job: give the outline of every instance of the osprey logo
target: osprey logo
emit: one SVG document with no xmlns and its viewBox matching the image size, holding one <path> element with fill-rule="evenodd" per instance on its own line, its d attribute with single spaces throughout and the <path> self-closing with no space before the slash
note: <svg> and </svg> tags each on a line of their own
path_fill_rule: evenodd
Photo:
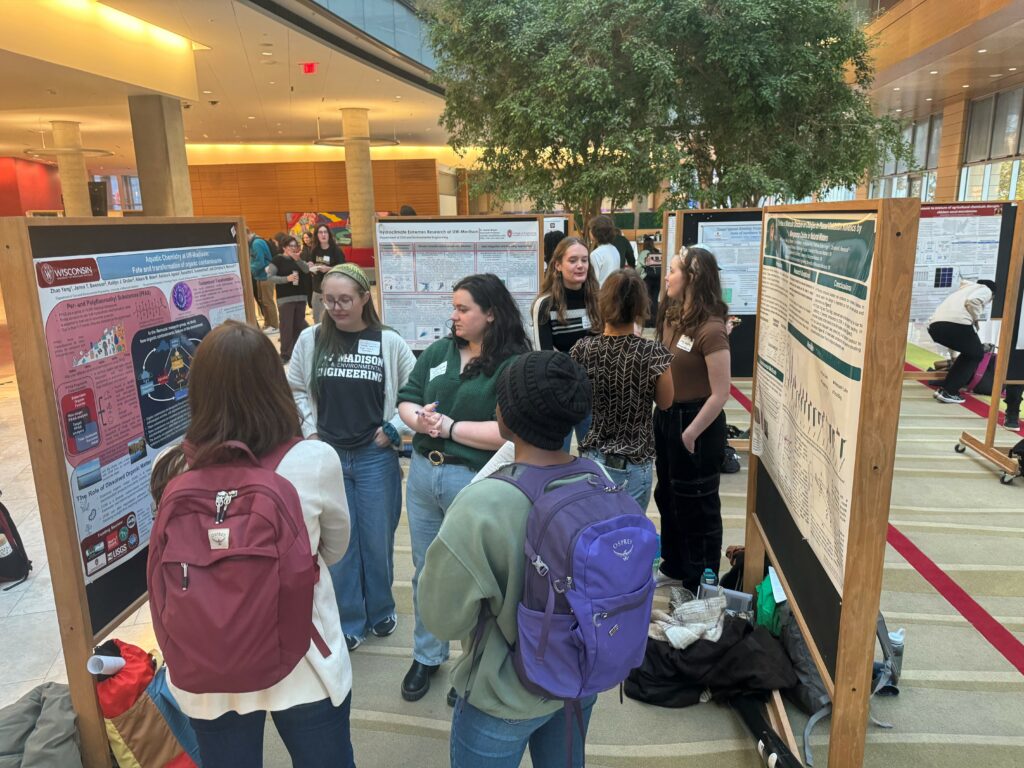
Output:
<svg viewBox="0 0 1024 768">
<path fill-rule="evenodd" d="M 632 538 L 625 538 L 619 540 L 612 544 L 612 549 L 613 553 L 625 562 L 628 561 L 634 550 L 634 544 Z"/>
<path fill-rule="evenodd" d="M 208 529 L 208 537 L 211 550 L 225 549 L 229 548 L 230 529 L 225 528 Z"/>
</svg>

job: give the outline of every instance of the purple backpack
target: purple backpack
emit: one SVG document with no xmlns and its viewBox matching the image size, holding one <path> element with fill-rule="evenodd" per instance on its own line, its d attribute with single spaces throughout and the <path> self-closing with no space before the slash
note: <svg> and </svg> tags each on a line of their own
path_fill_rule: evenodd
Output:
<svg viewBox="0 0 1024 768">
<path fill-rule="evenodd" d="M 514 665 L 524 688 L 543 697 L 573 702 L 619 685 L 644 658 L 654 590 L 652 564 L 657 552 L 656 528 L 622 486 L 616 486 L 592 460 L 578 458 L 567 465 L 541 467 L 518 464 L 491 476 L 517 486 L 534 503 L 527 520 L 525 547 L 526 564 L 522 599 L 517 609 L 518 638 L 513 651 Z M 579 479 L 551 488 L 552 482 L 575 476 Z"/>
</svg>

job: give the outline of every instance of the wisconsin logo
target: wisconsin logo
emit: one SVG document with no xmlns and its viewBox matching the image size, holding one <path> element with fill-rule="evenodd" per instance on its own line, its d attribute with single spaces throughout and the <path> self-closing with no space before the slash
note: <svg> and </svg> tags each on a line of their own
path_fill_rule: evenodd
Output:
<svg viewBox="0 0 1024 768">
<path fill-rule="evenodd" d="M 56 261 L 37 262 L 36 267 L 38 284 L 40 288 L 99 281 L 99 271 L 95 260 L 90 258 L 68 259 Z"/>
<path fill-rule="evenodd" d="M 615 555 L 624 561 L 628 561 L 634 550 L 634 544 L 632 538 L 624 538 L 612 544 L 612 550 Z"/>
</svg>

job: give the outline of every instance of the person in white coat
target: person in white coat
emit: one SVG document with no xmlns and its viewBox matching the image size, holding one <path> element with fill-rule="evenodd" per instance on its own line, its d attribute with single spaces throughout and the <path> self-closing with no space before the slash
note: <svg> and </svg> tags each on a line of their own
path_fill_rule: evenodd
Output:
<svg viewBox="0 0 1024 768">
<path fill-rule="evenodd" d="M 948 372 L 946 378 L 934 395 L 937 400 L 944 403 L 963 403 L 964 399 L 960 394 L 960 390 L 967 385 L 984 356 L 984 349 L 977 332 L 985 307 L 991 303 L 996 289 L 996 284 L 991 280 L 963 281 L 959 289 L 942 301 L 929 321 L 928 333 L 935 342 L 959 353 Z"/>
</svg>

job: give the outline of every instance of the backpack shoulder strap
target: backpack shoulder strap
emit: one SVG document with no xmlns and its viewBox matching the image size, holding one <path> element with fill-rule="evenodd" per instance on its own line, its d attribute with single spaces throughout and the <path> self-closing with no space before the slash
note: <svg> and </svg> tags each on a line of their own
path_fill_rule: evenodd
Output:
<svg viewBox="0 0 1024 768">
<path fill-rule="evenodd" d="M 578 457 L 566 464 L 541 467 L 518 463 L 506 466 L 494 473 L 490 477 L 502 480 L 515 486 L 520 490 L 534 503 L 543 494 L 550 484 L 558 480 L 579 475 L 595 475 L 605 488 L 614 486 L 594 461 Z"/>
</svg>

